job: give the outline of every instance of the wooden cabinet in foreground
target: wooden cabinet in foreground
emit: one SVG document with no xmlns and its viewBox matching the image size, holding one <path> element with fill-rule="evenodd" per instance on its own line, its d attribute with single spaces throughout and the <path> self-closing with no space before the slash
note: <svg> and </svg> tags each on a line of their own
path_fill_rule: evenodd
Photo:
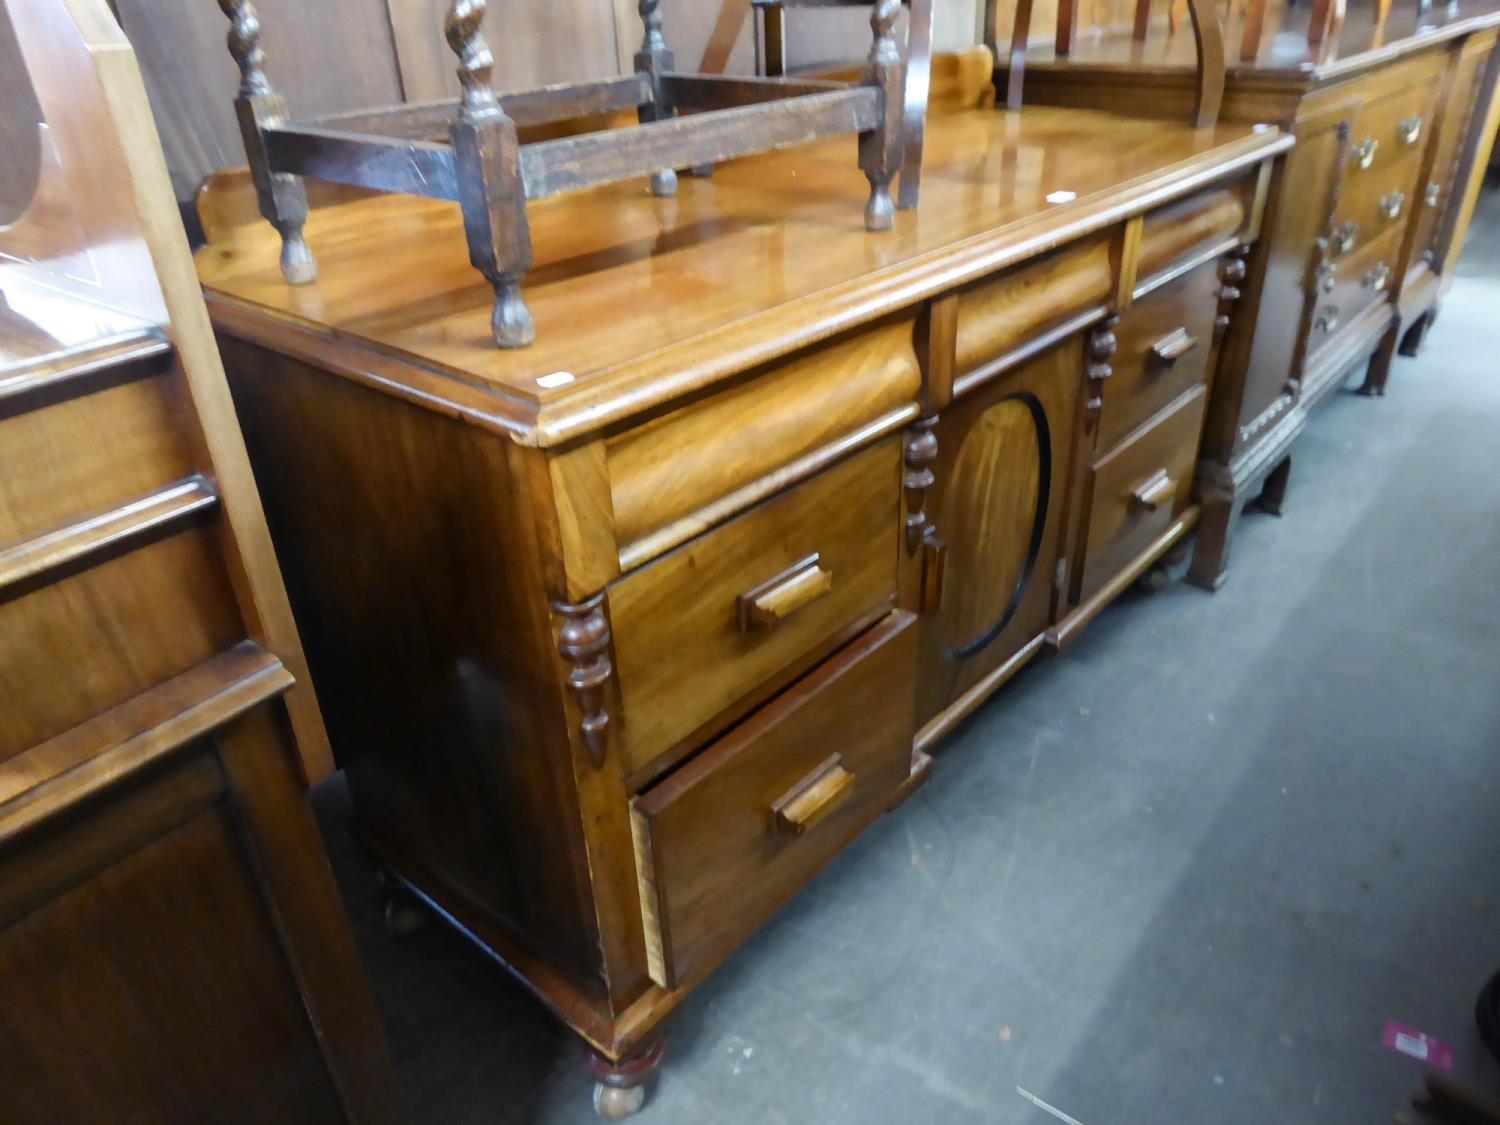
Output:
<svg viewBox="0 0 1500 1125">
<path fill-rule="evenodd" d="M 1117 592 L 1182 541 L 1197 515 L 1191 484 L 1221 331 L 1233 311 L 1223 279 L 1255 241 L 1264 193 L 1289 139 L 1237 125 L 1201 131 L 1047 108 L 1009 118 L 991 108 L 987 53 L 938 59 L 921 203 L 880 240 L 865 237 L 839 145 L 826 143 L 724 165 L 664 202 L 635 181 L 534 207 L 539 262 L 526 283 L 539 333 L 524 354 L 490 346 L 486 289 L 468 273 L 458 210 L 429 200 L 315 195 L 307 232 L 325 248 L 318 283 L 293 289 L 277 273 L 277 238 L 254 219 L 243 173 L 219 176 L 201 201 L 210 240 L 198 259 L 271 526 L 362 834 L 396 878 L 494 955 L 588 1042 L 600 1112 L 629 1113 L 663 1054 L 661 1023 L 684 996 L 879 815 L 903 801 L 933 768 L 927 750 L 1031 655 L 1068 639 Z"/>
<path fill-rule="evenodd" d="M 30 83 L 32 112 L 7 123 L 36 141 L 34 170 L 0 233 L 0 808 L 0 1116 L 7 1123 L 395 1122 L 402 1117 L 387 1049 L 303 788 L 327 771 L 331 760 L 187 248 L 133 56 L 103 0 L 34 0 L 0 5 L 15 34 L 0 49 L 8 80 Z"/>
</svg>

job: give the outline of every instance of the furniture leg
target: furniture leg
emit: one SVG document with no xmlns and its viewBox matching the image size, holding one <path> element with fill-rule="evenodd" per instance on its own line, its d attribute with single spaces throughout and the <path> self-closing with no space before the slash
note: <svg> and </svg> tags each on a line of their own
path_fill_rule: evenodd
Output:
<svg viewBox="0 0 1500 1125">
<path fill-rule="evenodd" d="M 261 129 L 286 119 L 286 103 L 273 89 L 264 71 L 265 55 L 260 45 L 261 24 L 251 0 L 219 0 L 220 8 L 232 22 L 227 41 L 230 52 L 241 72 L 241 84 L 235 107 L 261 213 L 275 227 L 282 239 L 280 267 L 284 279 L 294 285 L 308 284 L 317 278 L 317 263 L 305 241 L 303 231 L 309 210 L 303 181 L 298 177 L 272 172 Z"/>
<path fill-rule="evenodd" d="M 1359 393 L 1366 396 L 1383 396 L 1400 336 L 1398 325 L 1392 325 L 1387 331 L 1369 361 L 1364 382 L 1361 386 Z"/>
<path fill-rule="evenodd" d="M 638 108 L 638 117 L 643 125 L 675 117 L 675 110 L 667 105 L 662 95 L 661 75 L 674 69 L 675 59 L 665 40 L 659 0 L 639 0 L 638 8 L 645 32 L 641 50 L 635 56 L 635 70 L 649 77 L 654 95 L 651 102 Z M 650 190 L 656 197 L 670 197 L 676 195 L 678 188 L 676 171 L 667 167 L 653 173 L 650 182 Z"/>
<path fill-rule="evenodd" d="M 931 82 L 931 56 L 933 32 L 932 0 L 910 0 L 904 115 L 905 147 L 897 205 L 903 210 L 915 209 L 919 203 L 925 143 L 925 129 Z"/>
<path fill-rule="evenodd" d="M 902 163 L 903 67 L 893 32 L 901 8 L 900 0 L 878 0 L 872 13 L 871 22 L 874 39 L 865 74 L 865 82 L 880 89 L 882 93 L 882 118 L 876 128 L 860 136 L 860 165 L 871 185 L 871 195 L 865 211 L 865 228 L 870 231 L 887 231 L 893 226 L 895 207 L 889 188 Z"/>
<path fill-rule="evenodd" d="M 1218 590 L 1226 580 L 1230 554 L 1230 539 L 1237 513 L 1237 506 L 1233 497 L 1218 497 L 1204 500 L 1198 524 L 1192 560 L 1186 579 L 1190 584 L 1212 592 Z"/>
<path fill-rule="evenodd" d="M 629 1056 L 614 1061 L 592 1048 L 585 1048 L 585 1064 L 595 1080 L 594 1107 L 599 1117 L 612 1120 L 627 1118 L 640 1110 L 645 1103 L 648 1084 L 659 1069 L 665 1052 L 665 1040 L 659 1032 L 648 1043 Z"/>
<path fill-rule="evenodd" d="M 487 0 L 452 0 L 445 23 L 447 41 L 461 62 L 458 72 L 463 91 L 458 116 L 451 128 L 460 199 L 471 262 L 494 286 L 496 297 L 491 321 L 495 343 L 508 349 L 528 346 L 535 337 L 534 321 L 521 295 L 521 280 L 532 261 L 532 249 L 519 166 L 519 142 L 514 122 L 503 111 L 492 87 L 493 58 L 480 29 Z"/>
<path fill-rule="evenodd" d="M 1414 359 L 1419 354 L 1429 330 L 1435 318 L 1435 310 L 1427 310 L 1410 325 L 1402 336 L 1398 350 L 1400 355 Z"/>
<path fill-rule="evenodd" d="M 421 931 L 431 919 L 431 912 L 421 900 L 395 875 L 382 869 L 378 876 L 383 892 L 382 921 L 386 934 L 393 938 L 407 938 Z"/>
<path fill-rule="evenodd" d="M 1274 468 L 1263 483 L 1261 492 L 1255 503 L 1259 510 L 1278 517 L 1282 515 L 1292 467 L 1292 458 L 1288 455 Z"/>
</svg>

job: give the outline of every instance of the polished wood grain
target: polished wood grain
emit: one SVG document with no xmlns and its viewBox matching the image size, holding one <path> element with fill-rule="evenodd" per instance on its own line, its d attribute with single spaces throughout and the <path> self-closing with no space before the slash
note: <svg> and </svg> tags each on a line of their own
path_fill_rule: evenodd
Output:
<svg viewBox="0 0 1500 1125">
<path fill-rule="evenodd" d="M 802 669 L 852 631 L 863 627 L 892 607 L 897 592 L 897 495 L 893 487 L 900 459 L 900 442 L 893 436 L 621 581 L 609 591 L 623 712 L 629 717 L 619 739 L 624 768 L 632 775 L 718 717 L 721 723 L 735 717 L 735 705 L 786 682 L 788 671 Z M 768 628 L 743 631 L 738 626 L 737 598 L 752 597 L 796 564 L 814 555 L 828 579 L 827 591 Z M 691 676 L 696 688 L 686 697 L 679 686 Z"/>
<path fill-rule="evenodd" d="M 462 238 L 454 208 L 417 200 L 314 196 L 308 230 L 327 239 L 319 281 L 296 289 L 276 280 L 275 245 L 224 178 L 206 200 L 215 234 L 200 256 L 243 424 L 365 839 L 399 884 L 460 926 L 589 1043 L 601 1108 L 630 1109 L 659 1056 L 663 1022 L 708 972 L 881 811 L 898 803 L 928 776 L 928 747 L 1044 646 L 1060 619 L 1074 632 L 1123 587 L 1114 575 L 1083 608 L 1070 601 L 1071 564 L 1084 558 L 1088 472 L 1110 450 L 1096 444 L 1117 327 L 1135 302 L 1170 325 L 1130 337 L 1133 364 L 1152 352 L 1194 373 L 1201 409 L 1232 272 L 1223 263 L 1258 235 L 1266 169 L 1289 144 L 1272 130 L 1137 126 L 1123 117 L 1042 109 L 1006 116 L 989 106 L 990 63 L 983 51 L 935 63 L 929 173 L 917 211 L 897 214 L 890 240 L 868 239 L 848 216 L 847 152 L 823 143 L 722 165 L 710 179 L 684 176 L 672 201 L 609 186 L 534 207 L 537 261 L 527 280 L 540 335 L 529 353 L 498 354 L 488 344 L 484 292 L 431 245 Z M 1180 540 L 1189 516 L 1177 510 L 1167 531 L 1119 562 L 1137 574 Z M 1172 431 L 1170 467 L 1197 456 L 1195 436 Z M 1172 335 L 1183 324 L 1203 331 L 1201 353 Z M 1160 410 L 1123 394 L 1120 417 Z"/>
<path fill-rule="evenodd" d="M 9 459 L 0 497 L 0 745 L 0 951 L 9 1002 L 0 1021 L 5 1118 L 21 1123 L 69 1120 L 395 1122 L 402 1114 L 391 1062 L 302 786 L 332 769 L 325 735 L 247 464 L 134 58 L 102 0 L 49 0 L 11 11 L 21 50 L 48 115 L 51 153 L 36 206 L 0 234 L 0 436 Z"/>
<path fill-rule="evenodd" d="M 737 946 L 886 805 L 910 772 L 914 729 L 911 677 L 916 653 L 915 619 L 899 613 L 855 644 L 633 805 L 634 828 L 645 863 L 646 892 L 659 932 L 659 959 L 652 976 L 665 989 L 697 976 Z M 807 814 L 787 810 L 802 802 L 837 802 L 810 823 Z M 778 829 L 778 823 L 791 815 L 799 826 L 789 833 Z M 832 746 L 843 747 L 835 764 L 827 756 Z"/>
<path fill-rule="evenodd" d="M 720 169 L 712 181 L 683 180 L 676 201 L 663 205 L 628 187 L 600 189 L 587 204 L 567 199 L 532 210 L 540 255 L 527 286 L 539 342 L 522 356 L 488 348 L 488 297 L 467 278 L 455 208 L 405 199 L 375 199 L 313 213 L 308 236 L 326 244 L 316 289 L 290 289 L 278 275 L 276 235 L 257 226 L 239 229 L 200 254 L 200 273 L 214 300 L 244 302 L 393 354 L 413 356 L 451 379 L 513 398 L 518 421 L 547 445 L 577 437 L 889 313 L 892 300 L 916 301 L 1030 258 L 1038 248 L 1087 233 L 1159 195 L 1177 195 L 1242 160 L 1249 167 L 1283 142 L 1240 126 L 1199 132 L 1108 118 L 1119 145 L 1063 154 L 1079 118 L 1044 109 L 1013 122 L 985 110 L 935 118 L 928 140 L 929 177 L 920 211 L 899 221 L 890 238 L 866 239 L 846 213 L 852 185 L 843 182 L 841 148 L 819 145 Z M 350 233 L 368 221 L 387 232 L 380 253 Z M 1048 204 L 1045 196 L 1061 188 L 1077 193 L 1075 204 Z M 570 325 L 609 323 L 610 331 L 579 335 Z M 997 174 L 1006 177 L 1004 190 L 985 187 Z M 1039 178 L 1016 175 L 1021 168 L 1044 170 Z"/>
</svg>

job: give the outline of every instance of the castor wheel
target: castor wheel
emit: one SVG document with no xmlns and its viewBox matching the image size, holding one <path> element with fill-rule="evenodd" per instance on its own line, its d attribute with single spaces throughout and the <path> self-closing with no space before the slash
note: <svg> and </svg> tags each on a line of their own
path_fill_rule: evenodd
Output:
<svg viewBox="0 0 1500 1125">
<path fill-rule="evenodd" d="M 585 1064 L 595 1080 L 593 1102 L 596 1113 L 601 1119 L 616 1120 L 627 1118 L 638 1112 L 645 1105 L 648 1083 L 661 1065 L 665 1043 L 658 1032 L 658 1036 L 630 1057 L 614 1061 L 590 1048 L 585 1048 Z"/>
<path fill-rule="evenodd" d="M 426 905 L 396 878 L 383 870 L 380 874 L 380 881 L 384 889 L 383 924 L 387 935 L 394 938 L 407 938 L 422 930 L 430 920 L 430 912 Z"/>
</svg>

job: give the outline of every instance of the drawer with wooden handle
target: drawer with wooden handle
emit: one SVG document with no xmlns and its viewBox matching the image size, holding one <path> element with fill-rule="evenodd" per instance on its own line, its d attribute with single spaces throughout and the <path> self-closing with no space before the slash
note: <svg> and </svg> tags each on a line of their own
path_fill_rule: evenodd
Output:
<svg viewBox="0 0 1500 1125">
<path fill-rule="evenodd" d="M 1104 386 L 1096 450 L 1107 452 L 1187 390 L 1206 381 L 1209 371 L 1221 285 L 1216 258 L 1138 299 L 1124 315 L 1116 329 L 1117 349 L 1111 364 L 1113 374 Z"/>
<path fill-rule="evenodd" d="M 913 681 L 916 656 L 915 617 L 899 610 L 886 618 L 669 777 L 633 800 L 632 818 L 651 978 L 667 990 L 692 983 L 739 945 L 890 803 L 911 771 L 915 722 Z"/>
<path fill-rule="evenodd" d="M 1169 527 L 1190 501 L 1207 393 L 1201 384 L 1185 393 L 1154 421 L 1094 465 L 1088 488 L 1088 521 L 1079 601 L 1085 601 L 1128 565 Z"/>
<path fill-rule="evenodd" d="M 1256 183 L 1251 175 L 1233 183 L 1217 185 L 1156 209 L 1144 217 L 1137 273 L 1138 284 L 1177 267 L 1186 260 L 1232 241 L 1243 232 L 1251 213 Z"/>
<path fill-rule="evenodd" d="M 690 743 L 712 735 L 891 608 L 897 592 L 901 442 L 893 435 L 616 582 L 608 597 L 621 702 L 618 739 L 625 773 L 631 777 L 649 766 L 655 773 L 693 748 Z"/>
<path fill-rule="evenodd" d="M 1353 125 L 1344 182 L 1347 187 L 1366 175 L 1395 166 L 1411 154 L 1422 152 L 1430 140 L 1434 108 L 1439 87 L 1439 76 L 1434 74 L 1394 93 L 1378 99 L 1362 107 Z"/>
<path fill-rule="evenodd" d="M 1369 307 L 1388 299 L 1396 280 L 1393 273 L 1399 260 L 1402 242 L 1402 229 L 1396 228 L 1387 231 L 1338 260 L 1335 268 L 1317 287 L 1309 350 L 1314 352 L 1335 338 Z"/>
</svg>

